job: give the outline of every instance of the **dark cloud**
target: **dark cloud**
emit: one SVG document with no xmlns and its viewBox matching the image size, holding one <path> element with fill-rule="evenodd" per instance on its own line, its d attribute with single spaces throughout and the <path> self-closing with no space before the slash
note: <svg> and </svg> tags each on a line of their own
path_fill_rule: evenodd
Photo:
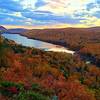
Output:
<svg viewBox="0 0 100 100">
<path fill-rule="evenodd" d="M 100 0 L 96 0 L 96 3 L 99 4 L 100 4 Z"/>
<path fill-rule="evenodd" d="M 46 5 L 46 3 L 42 0 L 38 0 L 35 5 L 36 8 L 39 7 Z"/>
<path fill-rule="evenodd" d="M 22 12 L 22 15 L 27 18 L 29 18 L 39 21 L 43 22 L 41 21 L 53 21 L 61 23 L 67 23 L 74 24 L 79 23 L 79 20 L 71 18 L 71 17 L 67 15 L 65 16 L 59 16 L 52 14 L 54 13 L 49 12 L 37 11 L 32 11 L 34 12 L 30 11 L 28 12 Z"/>
<path fill-rule="evenodd" d="M 100 18 L 100 11 L 98 11 L 93 14 L 93 15 L 97 17 L 98 18 Z"/>
<path fill-rule="evenodd" d="M 5 9 L 9 11 L 10 9 L 10 11 L 14 11 L 19 12 L 17 11 L 22 11 L 23 9 L 19 2 L 18 2 L 11 0 L 0 0 L 0 7 L 1 9 Z"/>
<path fill-rule="evenodd" d="M 90 3 L 88 4 L 87 5 L 87 9 L 88 11 L 96 7 L 96 4 L 94 3 Z"/>
<path fill-rule="evenodd" d="M 25 24 L 21 22 L 26 19 L 23 18 L 14 16 L 13 15 L 3 14 L 1 14 L 0 12 L 0 24 L 15 25 L 23 25 Z M 10 19 L 11 19 L 11 20 L 10 21 Z"/>
<path fill-rule="evenodd" d="M 85 12 L 84 11 L 80 13 L 76 11 L 73 15 L 74 17 L 74 18 L 69 15 L 65 14 L 67 15 L 62 15 L 62 16 L 51 13 L 53 12 L 47 11 L 36 10 L 37 8 L 42 6 L 46 5 L 45 0 L 37 0 L 37 2 L 35 4 L 35 9 L 29 8 L 24 9 L 22 5 L 21 4 L 21 3 L 23 0 L 16 1 L 12 0 L 0 0 L 0 24 L 8 24 L 19 25 L 23 25 L 27 24 L 22 22 L 24 21 L 27 21 L 28 17 L 29 18 L 34 21 L 32 23 L 32 24 L 39 25 L 43 25 L 59 23 L 70 24 L 79 24 L 81 20 L 86 20 L 82 18 L 87 15 L 89 14 Z M 90 3 L 88 4 L 86 9 L 87 11 L 91 11 L 91 9 L 93 9 L 98 6 L 99 8 L 100 6 L 100 0 L 96 0 L 96 3 Z M 90 16 L 97 16 L 95 17 L 100 18 L 100 11 L 96 11 L 95 13 L 93 12 L 94 13 Z M 15 12 L 19 12 L 23 15 L 22 16 L 18 16 L 13 14 L 13 13 L 17 13 Z M 13 20 L 7 20 L 5 19 L 10 19 L 10 18 Z"/>
</svg>

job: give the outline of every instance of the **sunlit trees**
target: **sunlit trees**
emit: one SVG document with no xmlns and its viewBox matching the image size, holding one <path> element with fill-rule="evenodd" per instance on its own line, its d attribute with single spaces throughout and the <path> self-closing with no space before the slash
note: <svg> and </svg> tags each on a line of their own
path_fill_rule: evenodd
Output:
<svg viewBox="0 0 100 100">
<path fill-rule="evenodd" d="M 1 94 L 1 89 L 5 89 L 4 90 L 5 94 L 7 92 L 12 97 L 7 96 L 7 94 L 4 98 L 4 94 L 0 95 L 0 100 L 7 99 L 8 100 L 12 99 L 13 100 L 26 100 L 30 99 L 34 100 L 35 97 L 36 99 L 37 100 L 51 100 L 51 98 L 55 99 L 64 100 L 99 100 L 100 96 L 100 68 L 95 65 L 92 65 L 92 63 L 88 64 L 84 61 L 83 61 L 81 57 L 78 53 L 73 56 L 69 54 L 63 53 L 46 52 L 41 50 L 36 50 L 38 49 L 24 47 L 20 45 L 16 45 L 8 42 L 11 40 L 0 39 L 0 83 L 4 81 L 5 83 L 3 84 L 7 84 L 12 86 L 5 87 L 7 86 L 2 86 L 3 88 L 0 87 L 0 92 Z M 96 58 L 96 61 L 100 62 L 99 61 L 99 54 L 98 56 L 94 54 L 93 54 Z M 84 50 L 85 46 L 80 53 L 86 53 Z M 21 86 L 17 85 L 17 87 L 16 84 L 21 84 Z M 12 83 L 8 84 L 10 83 L 8 82 L 13 82 Z M 94 48 L 93 52 L 95 52 Z M 88 52 L 93 51 L 91 50 Z M 92 48 L 91 45 L 90 48 Z M 12 84 L 14 82 L 16 83 Z"/>
<path fill-rule="evenodd" d="M 13 56 L 13 51 L 10 49 L 6 47 L 8 46 L 1 43 L 0 44 L 0 67 L 7 67 L 11 66 L 11 64 L 13 60 L 11 56 L 12 54 Z"/>
<path fill-rule="evenodd" d="M 75 100 L 73 99 L 82 100 L 96 100 L 93 94 L 92 93 L 88 93 L 88 92 L 85 88 L 84 86 L 80 86 L 82 85 L 77 82 L 70 82 L 70 81 L 66 83 L 64 88 L 60 90 L 59 94 L 58 92 L 59 98 L 59 100 Z"/>
</svg>

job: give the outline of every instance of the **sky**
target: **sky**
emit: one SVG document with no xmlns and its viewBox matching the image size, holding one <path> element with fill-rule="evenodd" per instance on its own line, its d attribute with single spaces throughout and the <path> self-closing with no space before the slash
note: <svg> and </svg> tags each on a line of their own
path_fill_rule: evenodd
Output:
<svg viewBox="0 0 100 100">
<path fill-rule="evenodd" d="M 3 25 L 9 28 L 10 27 L 15 27 L 40 28 L 47 28 L 56 27 L 60 28 L 65 27 L 91 27 L 100 26 L 100 0 L 0 0 L 0 25 Z"/>
</svg>

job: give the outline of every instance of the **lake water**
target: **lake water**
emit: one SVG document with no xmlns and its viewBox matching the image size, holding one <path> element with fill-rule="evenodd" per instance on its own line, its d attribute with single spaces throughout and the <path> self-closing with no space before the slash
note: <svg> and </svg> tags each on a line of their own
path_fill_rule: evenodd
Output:
<svg viewBox="0 0 100 100">
<path fill-rule="evenodd" d="M 45 50 L 45 51 L 49 51 L 60 52 L 64 52 L 72 54 L 75 52 L 70 50 L 69 50 L 66 48 L 62 46 L 57 45 L 45 42 L 37 40 L 27 38 L 27 37 L 19 35 L 20 34 L 13 34 L 5 33 L 1 35 L 8 39 L 13 40 L 17 43 L 22 45 L 25 46 L 32 47 Z"/>
</svg>

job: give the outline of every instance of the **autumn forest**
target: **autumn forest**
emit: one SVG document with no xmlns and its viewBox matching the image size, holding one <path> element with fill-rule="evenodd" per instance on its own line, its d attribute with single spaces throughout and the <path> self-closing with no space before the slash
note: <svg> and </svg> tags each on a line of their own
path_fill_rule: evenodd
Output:
<svg viewBox="0 0 100 100">
<path fill-rule="evenodd" d="M 26 32 L 21 33 L 21 35 L 24 35 L 30 38 L 33 38 L 56 44 L 59 44 L 69 48 L 70 49 L 75 50 L 76 53 L 73 55 L 62 52 L 58 52 L 46 51 L 38 49 L 31 47 L 26 47 L 19 44 L 11 40 L 7 39 L 0 35 L 0 100 L 100 100 L 100 33 L 99 28 L 94 28 L 93 30 L 91 29 L 59 29 L 49 30 L 51 29 L 45 30 L 30 30 Z"/>
</svg>

